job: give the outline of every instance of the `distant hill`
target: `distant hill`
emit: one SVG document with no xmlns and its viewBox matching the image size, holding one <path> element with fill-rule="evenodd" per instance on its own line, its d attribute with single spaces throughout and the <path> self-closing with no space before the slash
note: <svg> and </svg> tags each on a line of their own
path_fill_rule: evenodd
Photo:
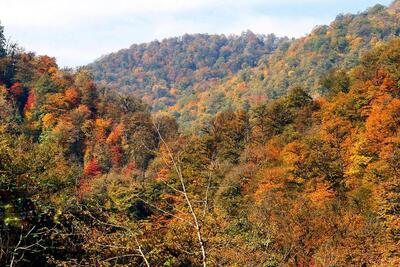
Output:
<svg viewBox="0 0 400 267">
<path fill-rule="evenodd" d="M 347 69 L 356 65 L 361 54 L 379 42 L 388 40 L 400 34 L 400 1 L 396 1 L 388 7 L 377 5 L 359 14 L 341 14 L 328 26 L 317 26 L 309 35 L 298 39 L 278 38 L 273 35 L 265 36 L 247 32 L 239 36 L 228 37 L 215 35 L 188 35 L 178 38 L 167 39 L 160 42 L 156 41 L 148 44 L 134 45 L 130 48 L 103 57 L 89 66 L 98 82 L 105 87 L 133 92 L 152 105 L 154 110 L 167 109 L 173 113 L 183 125 L 189 126 L 195 121 L 200 124 L 213 116 L 216 112 L 229 109 L 246 108 L 261 101 L 276 98 L 285 94 L 290 88 L 299 86 L 313 95 L 327 93 L 331 88 L 324 82 L 329 74 L 339 69 Z"/>
<path fill-rule="evenodd" d="M 133 92 L 147 101 L 157 110 L 173 105 L 181 93 L 187 89 L 201 85 L 208 86 L 225 77 L 233 75 L 245 68 L 257 66 L 261 58 L 266 57 L 278 48 L 281 43 L 289 42 L 287 38 L 280 39 L 273 35 L 263 36 L 248 31 L 239 36 L 231 36 L 202 34 L 186 35 L 179 37 L 166 39 L 145 44 L 133 45 L 128 49 L 124 49 L 112 54 L 104 56 L 89 66 L 97 81 L 108 88 L 115 88 L 124 92 Z"/>
<path fill-rule="evenodd" d="M 400 34 L 400 1 L 396 1 L 391 6 L 387 8 L 381 5 L 377 5 L 368 9 L 364 12 L 355 15 L 351 14 L 342 15 L 338 15 L 334 21 L 328 26 L 319 26 L 314 29 L 311 34 L 292 43 L 287 50 L 282 51 L 278 51 L 271 56 L 270 60 L 259 66 L 258 70 L 264 72 L 262 84 L 268 92 L 269 96 L 281 95 L 291 86 L 301 86 L 312 92 L 317 90 L 326 89 L 321 87 L 321 80 L 329 70 L 336 68 L 347 68 L 355 66 L 358 62 L 359 56 L 378 42 L 387 40 Z"/>
</svg>

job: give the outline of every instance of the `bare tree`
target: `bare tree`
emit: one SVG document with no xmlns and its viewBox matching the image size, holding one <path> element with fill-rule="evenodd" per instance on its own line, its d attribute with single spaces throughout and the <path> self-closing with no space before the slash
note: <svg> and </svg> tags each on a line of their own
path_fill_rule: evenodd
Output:
<svg viewBox="0 0 400 267">
<path fill-rule="evenodd" d="M 117 225 L 108 221 L 104 221 L 94 216 L 89 212 L 85 213 L 97 223 L 106 226 L 113 227 L 124 230 L 125 231 L 129 233 L 134 238 L 136 245 L 136 251 L 140 254 L 127 254 L 121 255 L 104 260 L 104 261 L 108 261 L 115 260 L 119 258 L 128 257 L 141 257 L 147 267 L 150 267 L 149 261 L 147 259 L 138 240 L 136 235 L 133 233 L 132 229 L 126 226 L 121 225 Z M 126 247 L 119 247 L 122 249 L 126 249 Z M 83 205 L 79 206 L 82 210 Z"/>
<path fill-rule="evenodd" d="M 202 232 L 202 228 L 197 215 L 194 209 L 192 202 L 189 197 L 186 186 L 185 180 L 182 173 L 181 167 L 175 158 L 171 149 L 161 134 L 158 127 L 155 124 L 155 128 L 162 143 L 166 148 L 169 157 L 172 163 L 174 169 L 179 179 L 182 189 L 183 190 L 174 189 L 179 192 L 183 195 L 185 200 L 187 207 L 188 205 L 189 212 L 192 218 L 192 224 L 194 228 L 197 236 L 199 246 L 202 259 L 202 265 L 205 267 L 207 266 L 207 256 Z M 207 190 L 204 215 L 207 208 L 208 188 Z M 206 187 L 209 188 L 209 185 Z"/>
<path fill-rule="evenodd" d="M 17 264 L 25 258 L 25 253 L 37 253 L 41 251 L 46 249 L 44 242 L 44 237 L 55 229 L 42 229 L 36 232 L 36 226 L 32 226 L 25 234 L 22 228 L 17 243 L 7 251 L 4 251 L 5 255 L 9 254 L 10 259 L 8 265 L 10 267 L 16 266 Z M 35 235 L 39 238 L 34 238 Z M 3 247 L 2 250 L 3 253 Z"/>
</svg>

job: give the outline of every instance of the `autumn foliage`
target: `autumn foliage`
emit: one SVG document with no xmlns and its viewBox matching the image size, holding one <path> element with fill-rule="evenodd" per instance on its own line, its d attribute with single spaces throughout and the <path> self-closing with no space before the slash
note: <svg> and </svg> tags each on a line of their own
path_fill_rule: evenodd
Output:
<svg viewBox="0 0 400 267">
<path fill-rule="evenodd" d="M 3 30 L 0 26 L 0 266 L 145 266 L 147 261 L 152 266 L 270 266 L 400 266 L 400 179 L 400 38 L 391 35 L 399 28 L 400 1 L 387 8 L 377 6 L 357 15 L 341 15 L 329 26 L 318 27 L 308 36 L 294 40 L 245 33 L 240 37 L 205 35 L 186 36 L 137 46 L 104 58 L 89 67 L 75 70 L 59 69 L 54 58 L 4 49 Z M 125 73 L 133 75 L 131 80 L 125 80 Z M 130 66 L 122 69 L 121 59 Z"/>
</svg>

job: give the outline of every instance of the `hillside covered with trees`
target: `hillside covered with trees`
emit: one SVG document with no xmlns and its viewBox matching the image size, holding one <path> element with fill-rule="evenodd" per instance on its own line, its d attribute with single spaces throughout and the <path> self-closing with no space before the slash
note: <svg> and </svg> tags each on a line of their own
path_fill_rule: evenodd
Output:
<svg viewBox="0 0 400 267">
<path fill-rule="evenodd" d="M 103 86 L 117 90 L 127 90 L 135 93 L 156 110 L 169 110 L 185 128 L 194 128 L 211 119 L 218 111 L 223 110 L 246 108 L 262 101 L 275 99 L 283 95 L 293 87 L 300 86 L 313 96 L 327 93 L 326 75 L 333 74 L 343 68 L 353 67 L 358 64 L 360 55 L 378 43 L 389 39 L 400 34 L 400 2 L 396 1 L 388 7 L 377 5 L 361 13 L 340 15 L 328 26 L 318 26 L 306 37 L 293 40 L 272 36 L 258 36 L 248 32 L 239 37 L 230 37 L 228 45 L 225 36 L 187 36 L 148 44 L 134 45 L 130 48 L 104 57 L 89 66 L 94 72 L 95 78 Z"/>
<path fill-rule="evenodd" d="M 54 58 L 26 51 L 7 41 L 0 27 L 0 266 L 315 266 L 400 266 L 400 38 L 392 30 L 400 26 L 394 19 L 399 17 L 398 1 L 388 8 L 375 7 L 364 14 L 351 15 L 351 32 L 358 27 L 354 23 L 362 18 L 377 20 L 385 14 L 391 18 L 376 22 L 379 27 L 390 26 L 386 34 L 372 41 L 377 33 L 369 28 L 364 33 L 370 36 L 362 41 L 359 48 L 341 53 L 337 62 L 320 73 L 307 73 L 308 79 L 302 80 L 309 61 L 320 57 L 322 52 L 309 50 L 301 66 L 292 67 L 294 77 L 281 76 L 289 83 L 271 97 L 268 83 L 273 81 L 280 61 L 282 74 L 288 70 L 287 52 L 299 57 L 314 36 L 329 36 L 329 27 L 324 34 L 318 29 L 304 39 L 292 40 L 256 36 L 258 60 L 246 66 L 243 62 L 249 55 L 239 53 L 207 68 L 226 72 L 215 81 L 210 77 L 211 90 L 233 94 L 221 97 L 221 103 L 234 99 L 243 104 L 217 108 L 199 123 L 196 134 L 190 134 L 176 117 L 180 109 L 153 112 L 144 95 L 146 86 L 156 81 L 157 76 L 149 83 L 134 82 L 142 91 L 104 87 L 103 83 L 96 83 L 89 68 L 59 69 Z M 191 91 L 199 109 L 204 102 L 199 82 L 208 78 L 201 77 L 198 82 L 194 77 L 190 86 L 180 89 Z M 228 43 L 243 40 L 244 36 L 228 38 Z M 161 72 L 171 68 L 159 65 L 152 70 Z M 183 41 L 169 39 L 153 46 Z M 337 54 L 333 44 L 325 44 L 332 53 Z M 198 36 L 199 40 L 220 37 Z M 262 89 L 265 95 L 252 94 Z M 235 60 L 241 61 L 240 67 L 235 67 Z M 177 86 L 172 79 L 167 86 Z M 330 59 L 317 60 L 318 65 Z M 241 87 L 243 95 L 235 95 Z M 265 45 L 268 38 L 274 45 Z"/>
<path fill-rule="evenodd" d="M 106 87 L 125 92 L 130 92 L 142 98 L 157 110 L 163 109 L 174 104 L 182 93 L 190 88 L 197 87 L 208 88 L 225 77 L 235 74 L 244 68 L 256 66 L 261 58 L 266 57 L 278 48 L 281 44 L 290 41 L 286 38 L 278 38 L 272 34 L 267 36 L 255 34 L 248 31 L 239 36 L 230 36 L 201 34 L 191 35 L 187 34 L 178 38 L 173 38 L 137 45 L 132 45 L 129 49 L 125 49 L 109 55 L 104 56 L 89 66 L 99 84 Z"/>
</svg>

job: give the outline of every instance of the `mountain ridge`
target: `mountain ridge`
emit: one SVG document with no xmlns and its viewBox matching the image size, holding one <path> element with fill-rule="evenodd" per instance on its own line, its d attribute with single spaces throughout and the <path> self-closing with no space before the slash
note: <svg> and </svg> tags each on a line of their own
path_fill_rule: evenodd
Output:
<svg viewBox="0 0 400 267">
<path fill-rule="evenodd" d="M 132 46 L 101 58 L 87 67 L 93 72 L 96 81 L 102 86 L 119 90 L 123 92 L 132 92 L 152 106 L 154 111 L 167 110 L 174 114 L 182 125 L 192 126 L 194 121 L 207 121 L 220 110 L 235 109 L 257 104 L 260 100 L 271 99 L 284 95 L 289 89 L 298 86 L 313 94 L 323 94 L 331 89 L 323 87 L 323 81 L 330 71 L 339 68 L 350 68 L 356 65 L 361 54 L 380 41 L 385 41 L 400 34 L 400 1 L 395 1 L 390 6 L 376 5 L 356 14 L 339 14 L 330 25 L 316 26 L 309 35 L 296 39 L 279 38 L 274 35 L 257 35 L 249 31 L 245 32 L 240 36 L 211 35 L 203 34 L 181 36 Z M 218 65 L 215 55 L 227 48 L 217 42 L 230 43 L 232 50 L 227 59 L 221 61 L 225 64 Z M 155 68 L 143 61 L 150 54 L 158 60 Z M 182 71 L 183 75 L 169 76 L 164 72 L 172 67 L 174 72 Z M 201 57 L 208 58 L 216 64 L 204 64 Z M 164 61 L 163 57 L 177 62 L 178 66 Z M 192 41 L 182 50 L 182 43 Z M 165 50 L 166 44 L 172 45 L 171 50 Z M 183 62 L 190 65 L 186 66 L 178 65 Z M 214 38 L 214 43 L 206 43 Z M 141 58 L 141 62 L 131 58 Z M 187 58 L 180 61 L 182 55 Z"/>
<path fill-rule="evenodd" d="M 109 87 L 113 87 L 124 92 L 132 92 L 143 98 L 156 109 L 162 109 L 175 103 L 175 96 L 186 89 L 202 82 L 212 82 L 236 73 L 245 66 L 256 66 L 261 57 L 267 55 L 276 49 L 281 42 L 289 40 L 285 38 L 279 38 L 274 35 L 257 35 L 248 30 L 239 36 L 232 35 L 228 36 L 222 35 L 196 34 L 191 35 L 187 34 L 180 37 L 167 38 L 161 41 L 157 40 L 149 43 L 135 44 L 129 48 L 120 50 L 107 56 L 104 56 L 89 66 L 99 84 Z"/>
</svg>

